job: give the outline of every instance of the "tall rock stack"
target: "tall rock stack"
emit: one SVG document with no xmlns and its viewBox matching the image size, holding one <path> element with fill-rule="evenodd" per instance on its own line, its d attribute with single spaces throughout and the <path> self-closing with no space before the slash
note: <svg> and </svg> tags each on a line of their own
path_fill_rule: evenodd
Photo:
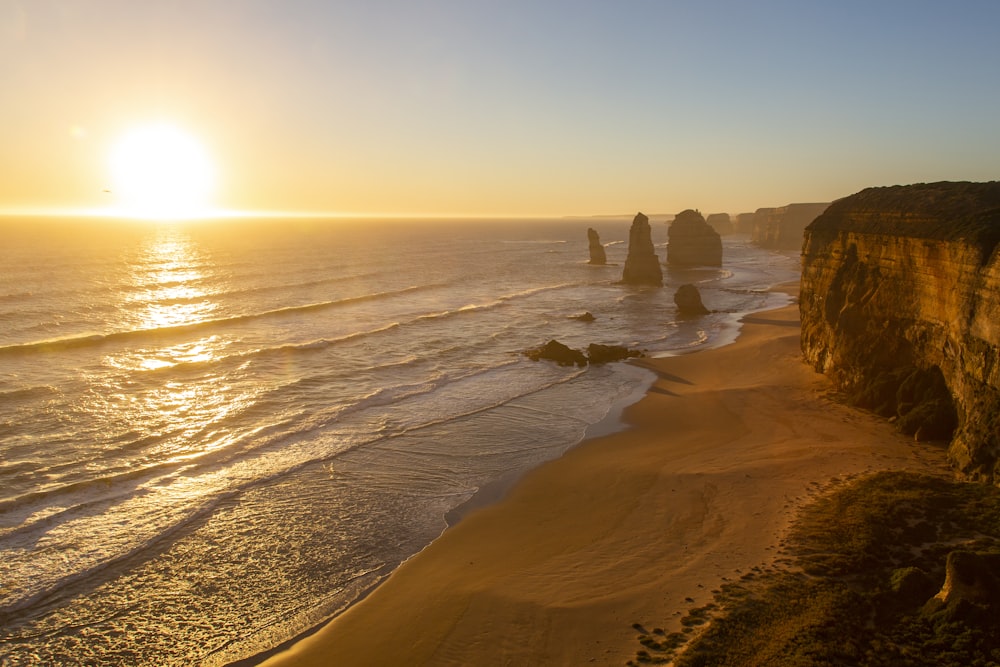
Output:
<svg viewBox="0 0 1000 667">
<path fill-rule="evenodd" d="M 628 253 L 623 273 L 622 282 L 635 285 L 643 285 L 662 286 L 662 270 L 651 239 L 651 230 L 647 216 L 640 212 L 636 215 L 630 228 Z"/>
<path fill-rule="evenodd" d="M 590 227 L 587 232 L 588 236 L 590 258 L 589 263 L 595 265 L 602 265 L 606 264 L 606 253 L 604 248 L 600 241 L 598 232 Z"/>
<path fill-rule="evenodd" d="M 667 231 L 669 239 L 667 261 L 671 266 L 722 266 L 722 243 L 720 235 L 709 225 L 698 211 L 688 209 L 677 215 Z"/>
</svg>

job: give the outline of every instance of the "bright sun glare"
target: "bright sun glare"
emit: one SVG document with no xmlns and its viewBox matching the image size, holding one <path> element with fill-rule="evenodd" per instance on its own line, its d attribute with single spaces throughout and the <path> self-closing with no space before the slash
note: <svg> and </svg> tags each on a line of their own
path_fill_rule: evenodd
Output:
<svg viewBox="0 0 1000 667">
<path fill-rule="evenodd" d="M 194 137 L 172 125 L 156 124 L 134 128 L 121 137 L 112 149 L 110 163 L 112 184 L 111 191 L 118 201 L 120 212 L 131 216 L 156 219 L 187 218 L 208 214 L 209 201 L 215 178 L 214 168 L 208 154 Z"/>
</svg>

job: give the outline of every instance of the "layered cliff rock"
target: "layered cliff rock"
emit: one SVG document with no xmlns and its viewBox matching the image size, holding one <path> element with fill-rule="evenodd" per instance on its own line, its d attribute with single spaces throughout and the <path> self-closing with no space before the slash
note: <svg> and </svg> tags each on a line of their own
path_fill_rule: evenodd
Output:
<svg viewBox="0 0 1000 667">
<path fill-rule="evenodd" d="M 722 243 L 720 235 L 706 221 L 699 211 L 689 209 L 679 213 L 675 217 L 668 230 L 667 262 L 672 266 L 722 266 Z"/>
<path fill-rule="evenodd" d="M 898 420 L 902 429 L 919 437 L 946 437 L 953 431 L 949 453 L 954 465 L 972 478 L 1000 482 L 1000 194 L 1000 182 L 983 183 L 940 183 L 868 189 L 834 203 L 805 230 L 800 301 L 803 354 L 816 369 L 826 373 L 856 402 Z"/>
<path fill-rule="evenodd" d="M 762 247 L 783 250 L 797 250 L 802 246 L 804 229 L 828 207 L 830 203 L 794 203 L 783 207 L 758 209 L 754 215 L 753 222 L 752 241 Z"/>
<path fill-rule="evenodd" d="M 587 232 L 589 245 L 590 264 L 598 265 L 602 265 L 606 264 L 606 253 L 604 248 L 600 241 L 598 232 L 592 228 L 588 228 Z"/>
<path fill-rule="evenodd" d="M 743 234 L 741 233 L 751 234 L 754 228 L 753 224 L 755 213 L 741 213 L 736 216 L 734 224 L 734 232 Z"/>
<path fill-rule="evenodd" d="M 662 286 L 662 271 L 651 238 L 651 230 L 647 216 L 640 212 L 636 215 L 630 228 L 628 252 L 621 281 L 628 284 L 641 285 Z"/>
</svg>

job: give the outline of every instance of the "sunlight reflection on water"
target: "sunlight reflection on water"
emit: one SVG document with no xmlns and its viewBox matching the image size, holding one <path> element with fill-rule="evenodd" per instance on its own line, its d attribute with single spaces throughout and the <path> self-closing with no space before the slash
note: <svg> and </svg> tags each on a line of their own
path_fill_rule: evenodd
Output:
<svg viewBox="0 0 1000 667">
<path fill-rule="evenodd" d="M 135 259 L 130 284 L 136 290 L 128 295 L 127 301 L 134 302 L 138 301 L 145 302 L 146 306 L 139 314 L 138 328 L 154 329 L 195 323 L 208 319 L 218 307 L 201 286 L 214 276 L 204 274 L 202 269 L 211 265 L 210 260 L 182 229 L 165 226 L 154 236 L 149 237 Z"/>
</svg>

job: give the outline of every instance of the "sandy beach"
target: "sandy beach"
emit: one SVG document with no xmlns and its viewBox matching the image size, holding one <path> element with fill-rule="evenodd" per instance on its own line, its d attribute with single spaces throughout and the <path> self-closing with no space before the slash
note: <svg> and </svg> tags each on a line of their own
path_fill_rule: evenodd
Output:
<svg viewBox="0 0 1000 667">
<path fill-rule="evenodd" d="M 534 665 L 625 664 L 639 648 L 633 623 L 675 631 L 685 610 L 710 602 L 713 589 L 757 566 L 774 563 L 796 508 L 815 495 L 858 476 L 883 469 L 943 470 L 944 450 L 903 438 L 884 420 L 836 402 L 827 379 L 801 362 L 797 303 L 783 308 L 747 317 L 735 344 L 675 357 L 641 361 L 658 375 L 648 395 L 625 412 L 628 430 L 586 442 L 526 475 L 501 502 L 476 510 L 403 565 L 369 595 L 320 630 L 266 661 L 265 665 Z"/>
</svg>

